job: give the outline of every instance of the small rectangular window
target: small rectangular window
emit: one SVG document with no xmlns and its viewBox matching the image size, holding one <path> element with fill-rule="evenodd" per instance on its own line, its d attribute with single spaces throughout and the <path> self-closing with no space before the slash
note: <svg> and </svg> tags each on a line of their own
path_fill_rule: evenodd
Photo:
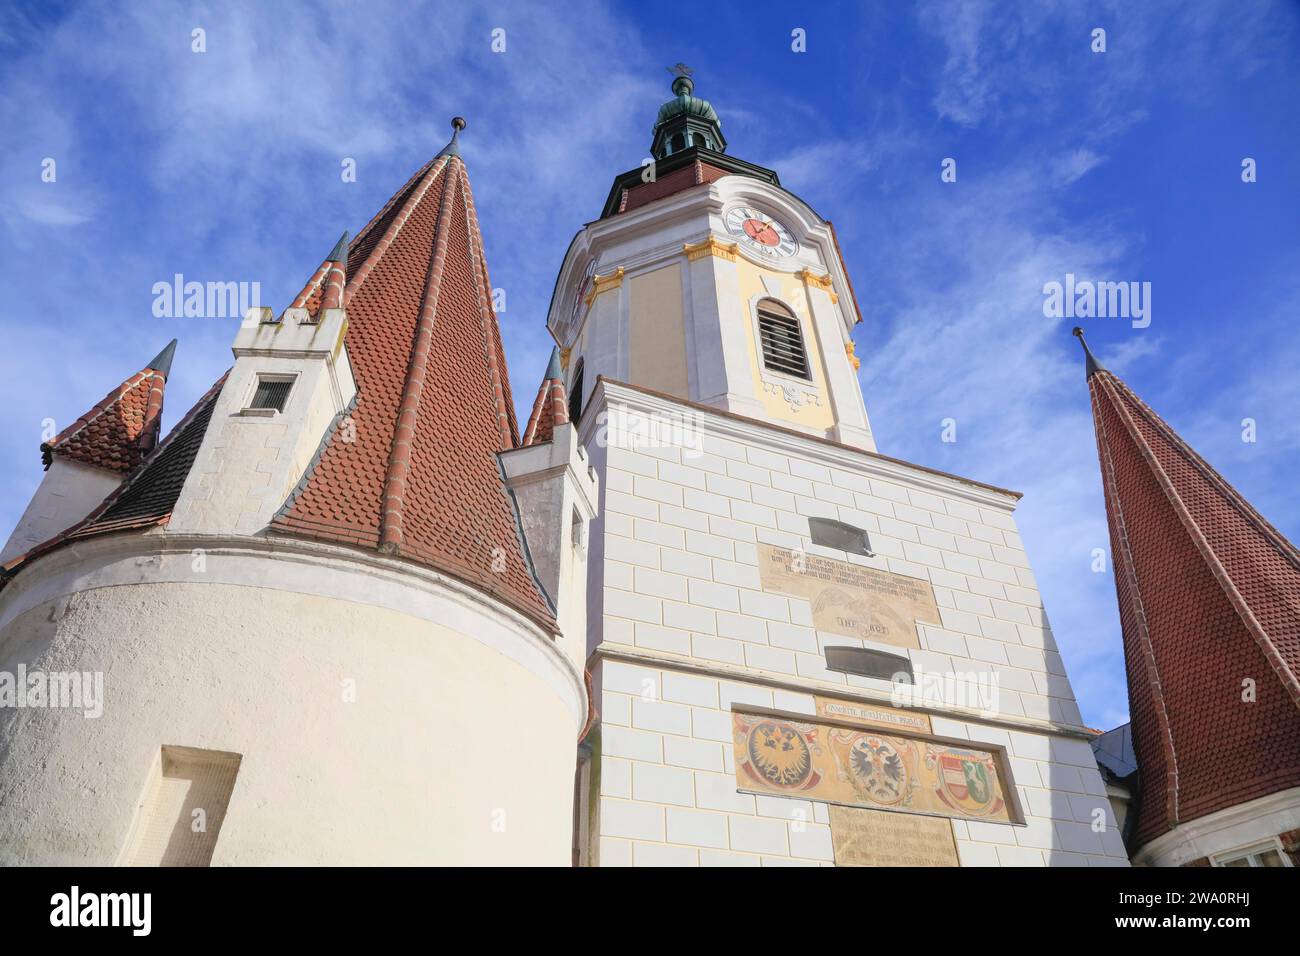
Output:
<svg viewBox="0 0 1300 956">
<path fill-rule="evenodd" d="M 226 815 L 241 760 L 240 754 L 175 746 L 163 746 L 155 763 L 139 806 L 122 861 L 126 866 L 159 866 L 202 867 L 210 865 L 218 836 Z"/>
<path fill-rule="evenodd" d="M 901 683 L 910 684 L 914 682 L 913 669 L 908 657 L 870 649 L 848 646 L 829 646 L 824 649 L 828 670 Z"/>
<path fill-rule="evenodd" d="M 293 378 L 275 377 L 259 377 L 256 389 L 249 406 L 250 410 L 283 412 L 293 382 Z"/>
<path fill-rule="evenodd" d="M 1211 864 L 1216 867 L 1270 868 L 1283 868 L 1291 864 L 1281 852 L 1279 844 L 1275 841 L 1216 855 Z"/>
<path fill-rule="evenodd" d="M 813 517 L 809 519 L 810 533 L 813 544 L 866 556 L 872 556 L 868 534 L 865 530 L 837 520 Z"/>
</svg>

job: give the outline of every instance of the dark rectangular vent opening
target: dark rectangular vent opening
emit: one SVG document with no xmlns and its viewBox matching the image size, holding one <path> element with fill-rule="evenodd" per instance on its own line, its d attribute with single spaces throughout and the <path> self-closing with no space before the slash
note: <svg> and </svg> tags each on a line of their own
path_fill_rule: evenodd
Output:
<svg viewBox="0 0 1300 956">
<path fill-rule="evenodd" d="M 868 534 L 865 530 L 846 523 L 830 519 L 813 517 L 809 519 L 810 533 L 813 544 L 866 556 L 872 556 Z"/>
<path fill-rule="evenodd" d="M 579 421 L 582 411 L 582 404 L 584 384 L 584 365 L 583 360 L 579 359 L 570 387 L 568 414 L 570 421 L 576 425 Z"/>
<path fill-rule="evenodd" d="M 279 412 L 283 412 L 292 384 L 292 380 L 266 379 L 261 379 L 258 383 L 255 393 L 249 407 L 258 410 L 273 410 Z"/>
<path fill-rule="evenodd" d="M 798 320 L 794 317 L 762 309 L 757 312 L 763 358 L 765 367 L 774 371 L 805 379 L 809 378 L 807 358 Z"/>
<path fill-rule="evenodd" d="M 914 683 L 912 666 L 908 657 L 871 649 L 845 646 L 825 647 L 825 655 L 828 669 L 835 671 L 899 683 Z"/>
</svg>

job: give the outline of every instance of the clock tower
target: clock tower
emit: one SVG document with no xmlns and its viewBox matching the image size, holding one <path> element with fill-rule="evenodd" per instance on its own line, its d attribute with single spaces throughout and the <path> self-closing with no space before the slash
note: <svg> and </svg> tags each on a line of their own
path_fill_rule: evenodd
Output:
<svg viewBox="0 0 1300 956">
<path fill-rule="evenodd" d="M 728 156 L 719 116 L 708 101 L 695 96 L 689 72 L 680 67 L 671 88 L 675 96 L 659 108 L 649 160 L 616 178 L 600 217 L 575 236 L 560 271 L 548 323 L 567 360 L 567 383 L 576 405 L 587 400 L 599 376 L 869 450 L 876 449 L 858 382 L 851 331 L 860 317 L 831 223 L 780 184 L 777 172 Z"/>
<path fill-rule="evenodd" d="M 578 233 L 564 257 L 547 322 L 560 348 L 540 388 L 527 433 L 539 447 L 571 450 L 569 470 L 594 474 L 599 499 L 585 536 L 580 512 L 557 548 L 585 570 L 585 643 L 593 715 L 581 738 L 576 775 L 574 860 L 581 865 L 1125 865 L 1127 858 L 1013 518 L 1019 494 L 878 454 L 860 390 L 850 334 L 860 317 L 831 223 L 781 186 L 776 172 L 730 156 L 718 114 L 680 66 L 654 124 L 649 160 L 616 178 L 601 214 Z"/>
</svg>

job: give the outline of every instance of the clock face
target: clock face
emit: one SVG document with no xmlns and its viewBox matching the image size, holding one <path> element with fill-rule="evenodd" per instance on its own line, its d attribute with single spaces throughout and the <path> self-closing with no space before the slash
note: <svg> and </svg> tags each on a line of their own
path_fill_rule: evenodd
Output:
<svg viewBox="0 0 1300 956">
<path fill-rule="evenodd" d="M 782 258 L 792 256 L 799 247 L 787 227 L 778 220 L 750 206 L 738 206 L 731 209 L 725 214 L 725 223 L 729 233 L 739 239 L 751 250 L 769 258 Z"/>
</svg>

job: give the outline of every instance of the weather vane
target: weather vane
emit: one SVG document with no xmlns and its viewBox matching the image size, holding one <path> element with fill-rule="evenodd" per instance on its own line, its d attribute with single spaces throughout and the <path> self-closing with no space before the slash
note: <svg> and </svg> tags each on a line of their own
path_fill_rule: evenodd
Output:
<svg viewBox="0 0 1300 956">
<path fill-rule="evenodd" d="M 694 71 L 683 63 L 679 62 L 673 66 L 665 69 L 676 77 L 691 77 Z"/>
</svg>

